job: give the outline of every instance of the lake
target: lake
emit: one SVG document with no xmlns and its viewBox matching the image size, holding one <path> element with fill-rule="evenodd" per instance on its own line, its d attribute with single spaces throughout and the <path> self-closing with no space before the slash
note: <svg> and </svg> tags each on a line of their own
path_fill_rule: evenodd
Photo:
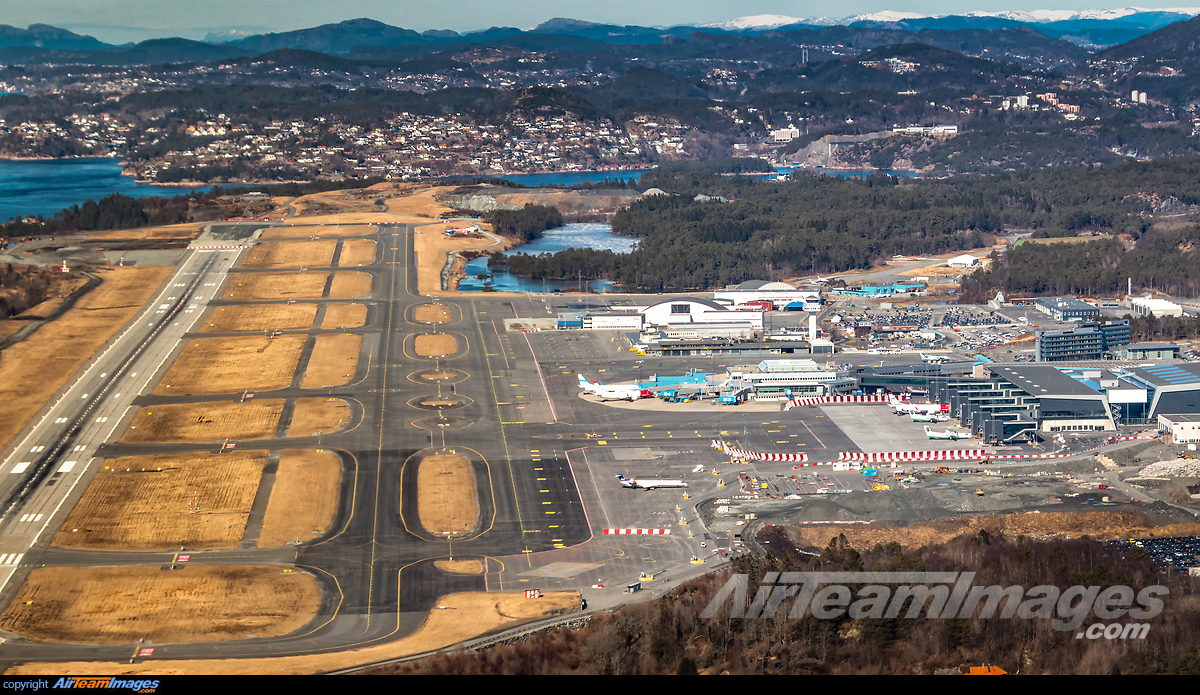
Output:
<svg viewBox="0 0 1200 695">
<path fill-rule="evenodd" d="M 509 250 L 504 254 L 523 253 L 534 255 L 542 253 L 552 253 L 570 248 L 588 248 L 625 253 L 632 251 L 638 239 L 613 235 L 611 225 L 607 223 L 572 223 L 544 232 L 541 238 Z M 490 280 L 476 280 L 475 275 L 491 273 L 487 266 L 488 256 L 469 261 L 465 269 L 466 277 L 459 281 L 458 290 L 466 292 L 480 292 L 487 286 L 496 291 L 519 292 L 550 292 L 556 289 L 564 291 L 580 291 L 580 283 L 576 281 L 537 280 L 515 276 L 502 269 L 498 269 Z M 584 288 L 602 291 L 611 287 L 613 283 L 602 280 L 584 281 Z"/>
<path fill-rule="evenodd" d="M 5 222 L 15 216 L 50 216 L 62 209 L 92 199 L 100 199 L 114 192 L 133 197 L 160 196 L 171 197 L 188 193 L 192 190 L 208 191 L 211 186 L 193 188 L 142 184 L 121 174 L 120 160 L 116 158 L 91 158 L 85 159 L 22 161 L 0 161 L 0 222 Z"/>
</svg>

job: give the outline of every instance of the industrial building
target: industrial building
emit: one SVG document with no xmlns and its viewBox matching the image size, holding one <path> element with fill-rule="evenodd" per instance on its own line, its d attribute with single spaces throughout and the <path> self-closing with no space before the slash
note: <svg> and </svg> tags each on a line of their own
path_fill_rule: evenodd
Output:
<svg viewBox="0 0 1200 695">
<path fill-rule="evenodd" d="M 1169 433 L 1174 443 L 1179 444 L 1193 444 L 1200 443 L 1200 414 L 1165 414 L 1157 416 L 1160 431 Z"/>
<path fill-rule="evenodd" d="M 1182 317 L 1184 312 L 1181 305 L 1163 299 L 1145 298 L 1132 298 L 1130 301 L 1130 306 L 1134 314 L 1141 316 L 1146 316 L 1151 315 L 1157 317 L 1167 316 L 1178 317 Z"/>
<path fill-rule="evenodd" d="M 822 290 L 818 287 L 809 287 L 799 288 L 788 283 L 755 280 L 744 282 L 734 287 L 714 291 L 714 301 L 720 304 L 728 304 L 736 306 L 745 306 L 757 302 L 769 302 L 775 310 L 792 310 L 801 309 L 818 313 L 822 305 Z"/>
<path fill-rule="evenodd" d="M 1180 355 L 1180 346 L 1169 343 L 1137 343 L 1123 346 L 1106 351 L 1106 357 L 1114 360 L 1131 361 L 1153 360 L 1157 361 L 1178 359 Z"/>
<path fill-rule="evenodd" d="M 1105 352 L 1129 343 L 1131 339 L 1131 330 L 1127 320 L 1104 323 L 1088 323 L 1072 329 L 1052 330 L 1041 330 L 1036 332 L 1035 354 L 1037 362 L 1072 361 L 1086 361 L 1103 359 Z"/>
<path fill-rule="evenodd" d="M 860 287 L 833 289 L 831 293 L 842 296 L 863 297 L 883 297 L 901 294 L 922 294 L 926 292 L 926 285 L 922 283 L 896 283 L 889 285 L 864 285 Z"/>
<path fill-rule="evenodd" d="M 1073 297 L 1040 297 L 1035 300 L 1035 308 L 1043 313 L 1048 314 L 1057 321 L 1063 322 L 1072 321 L 1082 321 L 1101 315 L 1098 307 Z"/>
</svg>

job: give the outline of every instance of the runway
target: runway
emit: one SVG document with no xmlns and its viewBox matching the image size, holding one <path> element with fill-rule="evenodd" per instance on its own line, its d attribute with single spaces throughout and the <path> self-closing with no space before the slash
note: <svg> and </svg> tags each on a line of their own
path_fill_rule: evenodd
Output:
<svg viewBox="0 0 1200 695">
<path fill-rule="evenodd" d="M 293 379 L 284 389 L 256 392 L 255 398 L 337 397 L 351 405 L 351 421 L 343 431 L 315 436 L 292 432 L 270 439 L 236 441 L 237 451 L 315 448 L 336 452 L 342 463 L 342 488 L 335 519 L 326 534 L 285 548 L 256 549 L 252 539 L 231 550 L 188 552 L 190 564 L 287 564 L 311 573 L 322 585 L 325 597 L 317 618 L 299 632 L 281 638 L 154 646 L 153 659 L 240 658 L 313 654 L 384 643 L 412 633 L 441 596 L 455 591 L 581 590 L 592 606 L 622 603 L 620 587 L 646 573 L 659 581 L 696 573 L 698 560 L 716 563 L 712 541 L 695 510 L 700 501 L 737 493 L 746 476 L 775 476 L 773 465 L 731 466 L 709 445 L 713 438 L 735 439 L 761 450 L 794 453 L 845 450 L 853 444 L 822 411 L 743 412 L 723 407 L 700 413 L 613 408 L 579 396 L 575 374 L 584 372 L 615 382 L 639 377 L 649 367 L 602 334 L 576 332 L 526 333 L 505 331 L 504 319 L 552 314 L 546 298 L 422 297 L 417 290 L 414 225 L 384 225 L 361 237 L 377 242 L 374 263 L 339 269 L 336 252 L 320 299 L 311 329 L 284 331 L 307 336 Z M 20 556 L 0 599 L 10 603 L 32 566 L 170 565 L 176 553 L 79 551 L 52 547 L 49 541 L 94 473 L 91 457 L 215 450 L 222 443 L 118 444 L 134 405 L 241 399 L 242 392 L 200 396 L 150 396 L 170 359 L 190 337 L 225 335 L 196 333 L 192 325 L 208 307 L 288 302 L 283 300 L 222 301 L 238 252 L 189 256 L 171 284 L 136 324 L 138 335 L 154 329 L 152 318 L 163 304 L 182 307 L 124 372 L 117 370 L 123 354 L 104 354 L 22 447 L 49 446 L 66 440 L 77 466 L 42 480 L 0 525 L 0 558 Z M 422 456 L 437 453 L 463 454 L 475 469 L 480 512 L 477 528 L 458 538 L 437 537 L 422 527 L 416 516 L 415 467 Z M 356 371 L 346 386 L 301 388 L 317 335 L 333 332 L 363 335 Z M 129 659 L 129 646 L 34 643 L 7 635 L 0 662 Z M 321 329 L 326 306 L 343 300 L 366 304 L 369 310 L 363 327 L 334 331 Z M 337 272 L 369 272 L 373 278 L 370 295 L 350 301 L 328 297 Z M 615 474 L 687 479 L 688 490 L 627 490 L 615 482 Z M 453 334 L 458 350 L 442 357 L 423 357 L 414 350 L 417 335 Z M 483 575 L 450 574 L 434 567 L 435 560 L 481 558 L 489 570 Z M 450 322 L 435 325 L 415 320 L 414 308 L 434 301 L 450 310 Z M 623 527 L 669 529 L 670 536 L 609 536 L 600 530 Z M 698 360 L 664 360 L 657 369 L 681 374 L 687 366 L 724 367 Z M 39 533 L 20 535 L 21 515 L 41 513 Z M 420 405 L 430 395 L 453 396 L 454 406 L 437 409 Z M 193 295 L 169 293 L 189 277 L 198 278 Z M 248 537 L 262 520 L 258 501 L 247 525 Z M 320 231 L 296 225 L 296 241 Z M 93 410 L 83 413 L 95 394 L 103 394 Z"/>
</svg>

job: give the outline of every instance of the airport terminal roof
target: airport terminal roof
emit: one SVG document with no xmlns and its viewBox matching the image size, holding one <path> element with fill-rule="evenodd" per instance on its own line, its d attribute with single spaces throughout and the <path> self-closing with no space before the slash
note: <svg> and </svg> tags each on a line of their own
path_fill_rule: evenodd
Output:
<svg viewBox="0 0 1200 695">
<path fill-rule="evenodd" d="M 1189 385 L 1195 388 L 1200 388 L 1200 363 L 1174 363 L 1132 368 L 1127 370 L 1155 387 Z"/>
<path fill-rule="evenodd" d="M 1048 366 L 1000 366 L 992 365 L 987 368 L 998 376 L 1007 380 L 1035 397 L 1090 396 L 1101 396 L 1101 393 L 1057 368 Z"/>
</svg>

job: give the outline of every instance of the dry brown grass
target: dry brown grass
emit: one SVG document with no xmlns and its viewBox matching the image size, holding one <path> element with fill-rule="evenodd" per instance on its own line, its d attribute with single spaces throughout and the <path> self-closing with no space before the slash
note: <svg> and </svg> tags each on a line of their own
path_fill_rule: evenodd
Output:
<svg viewBox="0 0 1200 695">
<path fill-rule="evenodd" d="M 454 536 L 465 534 L 478 524 L 479 508 L 474 471 L 468 459 L 461 455 L 435 455 L 422 458 L 418 464 L 417 480 L 418 502 L 418 516 L 423 527 L 432 534 L 441 537 L 447 534 Z"/>
<path fill-rule="evenodd" d="M 352 267 L 360 265 L 368 265 L 374 262 L 376 257 L 376 244 L 375 240 L 359 239 L 349 239 L 344 241 L 341 253 L 338 262 L 338 267 Z"/>
<path fill-rule="evenodd" d="M 452 318 L 450 309 L 443 305 L 439 304 L 417 306 L 414 310 L 414 317 L 416 321 L 433 324 L 440 324 L 449 322 Z"/>
<path fill-rule="evenodd" d="M 414 340 L 414 348 L 418 356 L 429 357 L 437 357 L 456 353 L 458 349 L 457 339 L 452 335 L 438 334 L 436 335 L 417 335 Z"/>
<path fill-rule="evenodd" d="M 372 277 L 369 273 L 361 272 L 347 272 L 343 271 L 335 274 L 330 290 L 329 299 L 350 299 L 363 297 L 371 293 L 373 281 Z"/>
<path fill-rule="evenodd" d="M 211 453 L 168 454 L 107 459 L 103 470 L 98 472 L 54 539 L 54 546 L 98 550 L 158 551 L 181 547 L 197 550 L 236 548 L 245 528 L 267 456 L 266 452 L 232 452 L 223 454 Z"/>
<path fill-rule="evenodd" d="M 330 267 L 332 263 L 337 241 L 332 239 L 324 239 L 313 241 L 290 241 L 261 243 L 248 250 L 241 260 L 240 267 L 257 269 L 268 268 Z"/>
<path fill-rule="evenodd" d="M 350 407 L 346 401 L 336 398 L 301 398 L 296 401 L 288 433 L 290 437 L 312 436 L 316 434 L 328 434 L 342 430 L 347 426 L 351 413 Z"/>
<path fill-rule="evenodd" d="M 365 324 L 367 316 L 367 305 L 352 303 L 347 304 L 341 303 L 327 303 L 321 328 L 325 330 L 352 328 L 358 328 Z"/>
<path fill-rule="evenodd" d="M 447 572 L 461 574 L 480 574 L 484 573 L 484 562 L 477 559 L 470 560 L 438 560 L 434 562 L 437 568 Z"/>
<path fill-rule="evenodd" d="M 1033 512 L 964 517 L 934 521 L 903 527 L 872 525 L 832 528 L 809 526 L 788 530 L 793 536 L 813 545 L 825 547 L 833 537 L 843 533 L 854 547 L 872 547 L 878 543 L 896 542 L 906 547 L 918 547 L 943 543 L 963 534 L 976 534 L 981 530 L 1012 536 L 1019 535 L 1076 538 L 1086 535 L 1101 540 L 1158 536 L 1200 534 L 1200 524 L 1182 524 L 1156 528 L 1150 526 L 1144 515 L 1134 512 L 1065 512 L 1043 513 Z"/>
<path fill-rule="evenodd" d="M 510 246 L 512 242 L 496 245 L 488 238 L 449 237 L 445 236 L 446 222 L 416 227 L 414 247 L 417 257 L 419 291 L 423 294 L 433 294 L 441 291 L 440 274 L 445 264 L 447 252 L 483 248 L 491 248 L 495 250 L 502 250 Z"/>
<path fill-rule="evenodd" d="M 284 405 L 283 399 L 258 400 L 156 405 L 141 408 L 121 440 L 126 443 L 167 442 L 214 442 L 226 439 L 264 439 L 273 437 Z"/>
<path fill-rule="evenodd" d="M 306 337 L 302 335 L 286 335 L 273 338 L 257 336 L 191 339 L 156 388 L 155 393 L 159 395 L 205 395 L 279 389 L 290 385 Z"/>
<path fill-rule="evenodd" d="M 362 340 L 362 335 L 346 334 L 331 334 L 318 336 L 309 362 L 301 388 L 322 388 L 328 386 L 339 386 L 350 382 L 354 376 L 358 361 Z"/>
<path fill-rule="evenodd" d="M 37 641 L 113 644 L 128 644 L 140 639 L 158 643 L 192 642 L 277 637 L 299 630 L 316 616 L 321 600 L 320 586 L 310 574 L 270 566 L 189 566 L 186 570 L 163 571 L 157 566 L 36 568 L 0 621 L 0 627 Z"/>
<path fill-rule="evenodd" d="M 322 296 L 328 273 L 317 271 L 287 273 L 246 273 L 233 275 L 221 299 L 232 301 L 275 300 L 284 299 L 318 299 Z"/>
<path fill-rule="evenodd" d="M 101 285 L 84 296 L 60 318 L 43 326 L 27 339 L 4 350 L 0 355 L 0 382 L 3 386 L 4 397 L 0 399 L 0 446 L 7 444 L 75 373 L 147 303 L 173 269 L 166 266 L 137 266 L 100 269 L 95 272 L 104 280 Z"/>
<path fill-rule="evenodd" d="M 205 333 L 260 332 L 274 330 L 304 330 L 310 328 L 317 310 L 317 305 L 312 303 L 298 303 L 289 305 L 256 305 L 213 307 L 202 322 L 199 331 Z"/>
<path fill-rule="evenodd" d="M 328 530 L 336 514 L 341 474 L 341 463 L 336 454 L 328 451 L 302 450 L 285 450 L 280 459 L 258 542 L 260 548 L 279 547 L 296 540 L 305 541 Z"/>
<path fill-rule="evenodd" d="M 257 659 L 153 660 L 135 664 L 120 662 L 73 662 L 20 664 L 8 670 L 4 675 L 116 675 L 155 674 L 288 675 L 317 674 L 445 648 L 472 638 L 578 608 L 580 604 L 579 592 L 545 592 L 541 599 L 525 599 L 523 593 L 497 593 L 465 592 L 443 596 L 436 605 L 450 610 L 432 610 L 420 628 L 408 637 L 383 645 L 329 654 Z"/>
<path fill-rule="evenodd" d="M 361 214 L 336 217 L 332 216 L 312 217 L 294 221 L 299 225 L 325 224 L 325 227 L 299 226 L 294 227 L 287 223 L 264 230 L 260 238 L 265 239 L 297 238 L 302 239 L 315 235 L 323 239 L 327 237 L 360 236 L 376 234 L 376 227 L 370 226 L 371 222 L 387 221 L 378 213 L 372 214 Z"/>
<path fill-rule="evenodd" d="M 118 230 L 89 233 L 90 238 L 109 241 L 124 240 L 165 239 L 195 239 L 208 223 L 182 223 L 179 224 L 123 230 Z"/>
</svg>

